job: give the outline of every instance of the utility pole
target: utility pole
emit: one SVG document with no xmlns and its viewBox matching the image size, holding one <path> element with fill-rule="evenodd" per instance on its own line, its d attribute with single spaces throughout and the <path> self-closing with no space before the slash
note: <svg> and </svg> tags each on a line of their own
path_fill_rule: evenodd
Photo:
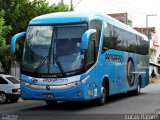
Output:
<svg viewBox="0 0 160 120">
<path fill-rule="evenodd" d="M 71 0 L 70 3 L 71 8 L 70 9 L 71 11 L 78 5 L 82 2 L 82 0 L 78 0 L 80 1 L 75 5 L 73 5 L 73 0 Z"/>
<path fill-rule="evenodd" d="M 71 0 L 71 7 L 70 9 L 72 12 L 73 8 L 73 1 Z"/>
<path fill-rule="evenodd" d="M 64 0 L 61 0 L 61 4 L 64 4 Z"/>
</svg>

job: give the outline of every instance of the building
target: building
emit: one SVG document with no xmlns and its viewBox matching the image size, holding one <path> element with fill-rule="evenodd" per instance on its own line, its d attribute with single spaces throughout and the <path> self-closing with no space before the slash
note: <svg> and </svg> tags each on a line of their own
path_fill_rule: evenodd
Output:
<svg viewBox="0 0 160 120">
<path fill-rule="evenodd" d="M 142 28 L 136 27 L 134 29 L 141 33 L 146 35 L 149 39 L 152 39 L 153 36 L 151 35 L 156 34 L 155 27 Z M 156 39 L 158 39 L 157 37 Z"/>
<path fill-rule="evenodd" d="M 145 33 L 146 37 L 147 35 L 150 41 L 150 59 L 149 57 L 150 68 L 149 72 L 151 80 L 152 80 L 152 76 L 151 74 L 155 73 L 156 77 L 156 79 L 160 79 L 160 49 L 159 51 L 160 46 L 158 41 L 158 37 L 157 33 L 155 29 L 155 27 L 141 28 L 135 27 L 137 28 L 133 28 L 139 32 L 143 33 L 144 35 Z"/>
<path fill-rule="evenodd" d="M 132 27 L 132 22 L 130 14 L 126 13 L 115 13 L 111 14 L 106 14 L 114 18 L 127 25 L 131 27 Z"/>
<path fill-rule="evenodd" d="M 149 38 L 150 42 L 150 52 L 149 56 L 150 54 L 149 61 L 150 64 L 149 75 L 152 80 L 151 74 L 154 73 L 156 75 L 156 79 L 160 79 L 160 49 L 159 51 L 160 46 L 158 41 L 158 37 L 157 33 L 155 29 L 155 27 L 141 28 L 135 27 L 134 29 L 141 33 L 146 35 Z M 131 28 L 132 26 L 132 21 L 130 15 L 127 13 L 115 13 L 113 14 L 107 14 L 110 16 L 116 19 L 125 24 L 130 26 Z"/>
</svg>

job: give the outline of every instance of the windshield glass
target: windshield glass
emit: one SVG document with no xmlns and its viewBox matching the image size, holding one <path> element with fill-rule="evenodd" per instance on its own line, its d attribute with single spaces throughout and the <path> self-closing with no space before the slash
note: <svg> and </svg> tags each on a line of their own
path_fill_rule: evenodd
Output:
<svg viewBox="0 0 160 120">
<path fill-rule="evenodd" d="M 36 73 L 45 74 L 50 73 L 48 74 L 55 73 L 64 73 L 82 69 L 81 52 L 80 48 L 82 35 L 86 30 L 88 25 L 84 24 L 79 24 L 77 25 L 69 25 L 59 26 L 61 25 L 53 26 L 29 26 L 26 34 L 26 38 L 24 47 L 22 63 L 22 69 L 23 71 Z"/>
</svg>

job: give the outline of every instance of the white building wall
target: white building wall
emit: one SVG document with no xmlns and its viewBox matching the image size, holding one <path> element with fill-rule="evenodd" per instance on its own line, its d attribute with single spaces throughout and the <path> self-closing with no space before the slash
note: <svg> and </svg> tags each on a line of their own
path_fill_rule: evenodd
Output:
<svg viewBox="0 0 160 120">
<path fill-rule="evenodd" d="M 159 78 L 158 68 L 160 65 L 158 62 L 158 58 L 160 54 L 160 49 L 159 45 L 158 38 L 157 34 L 153 33 L 151 33 L 151 37 L 152 39 L 150 41 L 150 56 L 149 63 L 150 61 L 149 74 L 151 78 L 152 69 L 153 71 L 153 68 L 157 77 L 158 80 Z"/>
<path fill-rule="evenodd" d="M 19 63 L 15 61 L 15 63 L 14 61 L 11 65 L 11 73 L 10 74 L 15 77 L 19 79 L 20 77 L 20 64 Z"/>
</svg>

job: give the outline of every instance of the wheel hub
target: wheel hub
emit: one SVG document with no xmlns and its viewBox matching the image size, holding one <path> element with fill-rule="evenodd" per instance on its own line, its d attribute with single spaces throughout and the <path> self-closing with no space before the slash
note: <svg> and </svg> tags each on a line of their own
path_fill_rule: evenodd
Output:
<svg viewBox="0 0 160 120">
<path fill-rule="evenodd" d="M 5 102 L 6 98 L 6 96 L 4 94 L 0 93 L 0 103 L 1 103 Z"/>
</svg>

